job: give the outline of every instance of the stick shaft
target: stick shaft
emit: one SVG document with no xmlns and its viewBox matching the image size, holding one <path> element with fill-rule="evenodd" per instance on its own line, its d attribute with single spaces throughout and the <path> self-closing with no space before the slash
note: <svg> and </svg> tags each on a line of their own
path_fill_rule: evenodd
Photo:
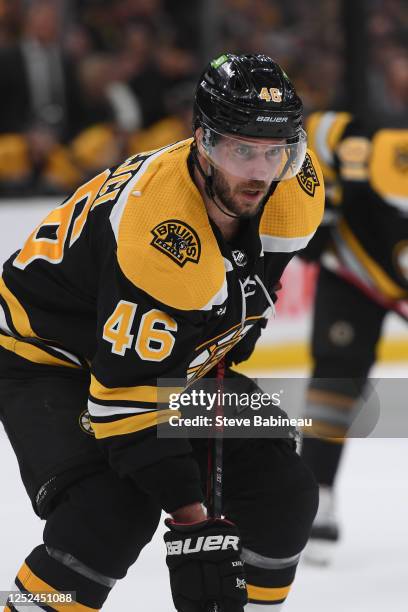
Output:
<svg viewBox="0 0 408 612">
<path fill-rule="evenodd" d="M 216 426 L 215 431 L 215 437 L 213 441 L 213 511 L 213 517 L 220 518 L 222 514 L 222 498 L 223 476 L 223 426 Z M 217 365 L 217 390 L 221 399 L 223 392 L 223 383 L 225 375 L 225 363 L 223 358 Z M 223 405 L 222 401 L 217 401 L 216 416 L 221 417 L 223 416 Z"/>
<path fill-rule="evenodd" d="M 221 518 L 222 514 L 222 496 L 223 474 L 223 427 L 215 427 L 215 434 L 214 438 L 209 440 L 208 471 L 207 485 L 208 507 L 209 516 L 216 518 Z M 222 398 L 223 388 L 223 382 L 225 374 L 225 363 L 223 358 L 217 365 L 217 372 L 216 376 L 218 397 Z M 223 612 L 218 602 L 214 601 L 209 604 L 207 612 Z M 217 401 L 216 412 L 216 416 L 223 416 L 223 405 L 222 401 Z"/>
</svg>

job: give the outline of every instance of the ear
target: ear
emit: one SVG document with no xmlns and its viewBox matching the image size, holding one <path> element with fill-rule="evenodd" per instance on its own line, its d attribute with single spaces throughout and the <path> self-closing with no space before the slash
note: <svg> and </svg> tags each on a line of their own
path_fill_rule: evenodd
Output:
<svg viewBox="0 0 408 612">
<path fill-rule="evenodd" d="M 202 141 L 204 132 L 202 127 L 200 127 L 195 130 L 195 140 L 197 147 L 197 155 L 200 163 L 202 167 L 206 172 L 208 168 L 208 162 L 206 158 L 202 153 Z"/>
<path fill-rule="evenodd" d="M 202 127 L 198 127 L 195 131 L 194 135 L 196 140 L 197 144 L 201 144 L 203 136 L 203 131 Z"/>
</svg>

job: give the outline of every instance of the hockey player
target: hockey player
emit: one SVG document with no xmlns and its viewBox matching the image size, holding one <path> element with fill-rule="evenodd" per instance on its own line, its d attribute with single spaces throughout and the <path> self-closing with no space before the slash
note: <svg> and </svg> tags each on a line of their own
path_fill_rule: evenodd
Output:
<svg viewBox="0 0 408 612">
<path fill-rule="evenodd" d="M 310 241 L 322 217 L 324 200 L 323 179 L 312 152 L 308 152 L 301 120 L 301 102 L 287 76 L 275 62 L 264 55 L 224 55 L 211 62 L 198 82 L 194 112 L 194 138 L 132 157 L 90 180 L 57 208 L 33 231 L 23 247 L 5 263 L 0 288 L 1 418 L 18 459 L 23 480 L 35 512 L 45 520 L 44 542 L 29 553 L 16 577 L 16 591 L 54 595 L 75 590 L 77 603 L 61 608 L 50 598 L 33 609 L 86 611 L 101 609 L 117 579 L 123 578 L 157 528 L 162 508 L 171 515 L 165 537 L 174 605 L 181 612 L 204 612 L 215 601 L 222 612 L 241 612 L 249 596 L 248 610 L 278 609 L 287 597 L 301 552 L 306 543 L 317 506 L 317 487 L 310 471 L 295 452 L 291 439 L 225 440 L 223 513 L 227 520 L 207 518 L 201 480 L 205 481 L 207 440 L 158 439 L 155 429 L 174 412 L 158 409 L 158 378 L 181 378 L 191 383 L 207 373 L 224 357 L 227 365 L 244 358 L 274 305 L 273 289 L 291 258 Z M 21 609 L 11 595 L 5 611 Z"/>
<path fill-rule="evenodd" d="M 315 303 L 311 347 L 314 364 L 306 401 L 306 416 L 313 418 L 315 438 L 304 438 L 302 456 L 313 470 L 320 486 L 320 503 L 307 552 L 309 560 L 324 563 L 330 561 L 334 543 L 339 539 L 339 529 L 335 513 L 333 488 L 347 433 L 358 413 L 358 401 L 364 391 L 370 369 L 376 358 L 376 350 L 385 317 L 390 310 L 399 310 L 408 296 L 408 130 L 381 126 L 369 127 L 347 113 L 314 113 L 308 120 L 308 137 L 311 148 L 317 153 L 325 176 L 327 202 L 325 220 L 303 254 L 307 258 L 321 261 Z"/>
</svg>

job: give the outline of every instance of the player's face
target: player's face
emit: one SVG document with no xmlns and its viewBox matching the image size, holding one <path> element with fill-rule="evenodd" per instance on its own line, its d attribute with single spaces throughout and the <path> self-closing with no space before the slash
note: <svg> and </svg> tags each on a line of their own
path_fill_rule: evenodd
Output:
<svg viewBox="0 0 408 612">
<path fill-rule="evenodd" d="M 224 206 L 230 211 L 239 216 L 246 217 L 254 216 L 259 210 L 263 203 L 273 179 L 279 176 L 285 161 L 285 149 L 286 141 L 279 139 L 261 139 L 229 137 L 220 135 L 212 151 L 213 187 L 215 194 Z"/>
<path fill-rule="evenodd" d="M 242 217 L 250 217 L 256 215 L 263 203 L 271 183 L 271 176 L 275 177 L 281 167 L 284 148 L 282 146 L 285 141 L 277 139 L 262 141 L 246 138 L 228 138 L 219 143 L 219 168 L 214 168 L 213 188 L 215 193 L 223 204 L 233 213 Z M 228 170 L 221 170 L 221 168 L 228 168 Z"/>
<path fill-rule="evenodd" d="M 247 180 L 243 180 L 215 168 L 213 170 L 213 187 L 215 195 L 226 208 L 231 212 L 241 217 L 251 217 L 257 214 L 263 203 L 270 184 L 265 181 L 257 179 Z"/>
</svg>

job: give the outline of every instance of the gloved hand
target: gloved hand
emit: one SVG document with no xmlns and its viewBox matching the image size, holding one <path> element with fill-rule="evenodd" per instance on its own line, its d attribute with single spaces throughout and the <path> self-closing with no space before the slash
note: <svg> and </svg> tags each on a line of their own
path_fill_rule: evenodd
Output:
<svg viewBox="0 0 408 612">
<path fill-rule="evenodd" d="M 166 561 L 170 572 L 170 582 L 174 604 L 178 612 L 244 612 L 244 606 L 247 601 L 247 595 L 243 564 L 240 558 L 241 550 L 241 542 L 237 527 L 231 522 L 221 519 L 210 519 L 197 523 L 177 523 L 171 519 L 166 519 L 165 523 L 170 530 L 163 535 L 167 549 Z"/>
</svg>

